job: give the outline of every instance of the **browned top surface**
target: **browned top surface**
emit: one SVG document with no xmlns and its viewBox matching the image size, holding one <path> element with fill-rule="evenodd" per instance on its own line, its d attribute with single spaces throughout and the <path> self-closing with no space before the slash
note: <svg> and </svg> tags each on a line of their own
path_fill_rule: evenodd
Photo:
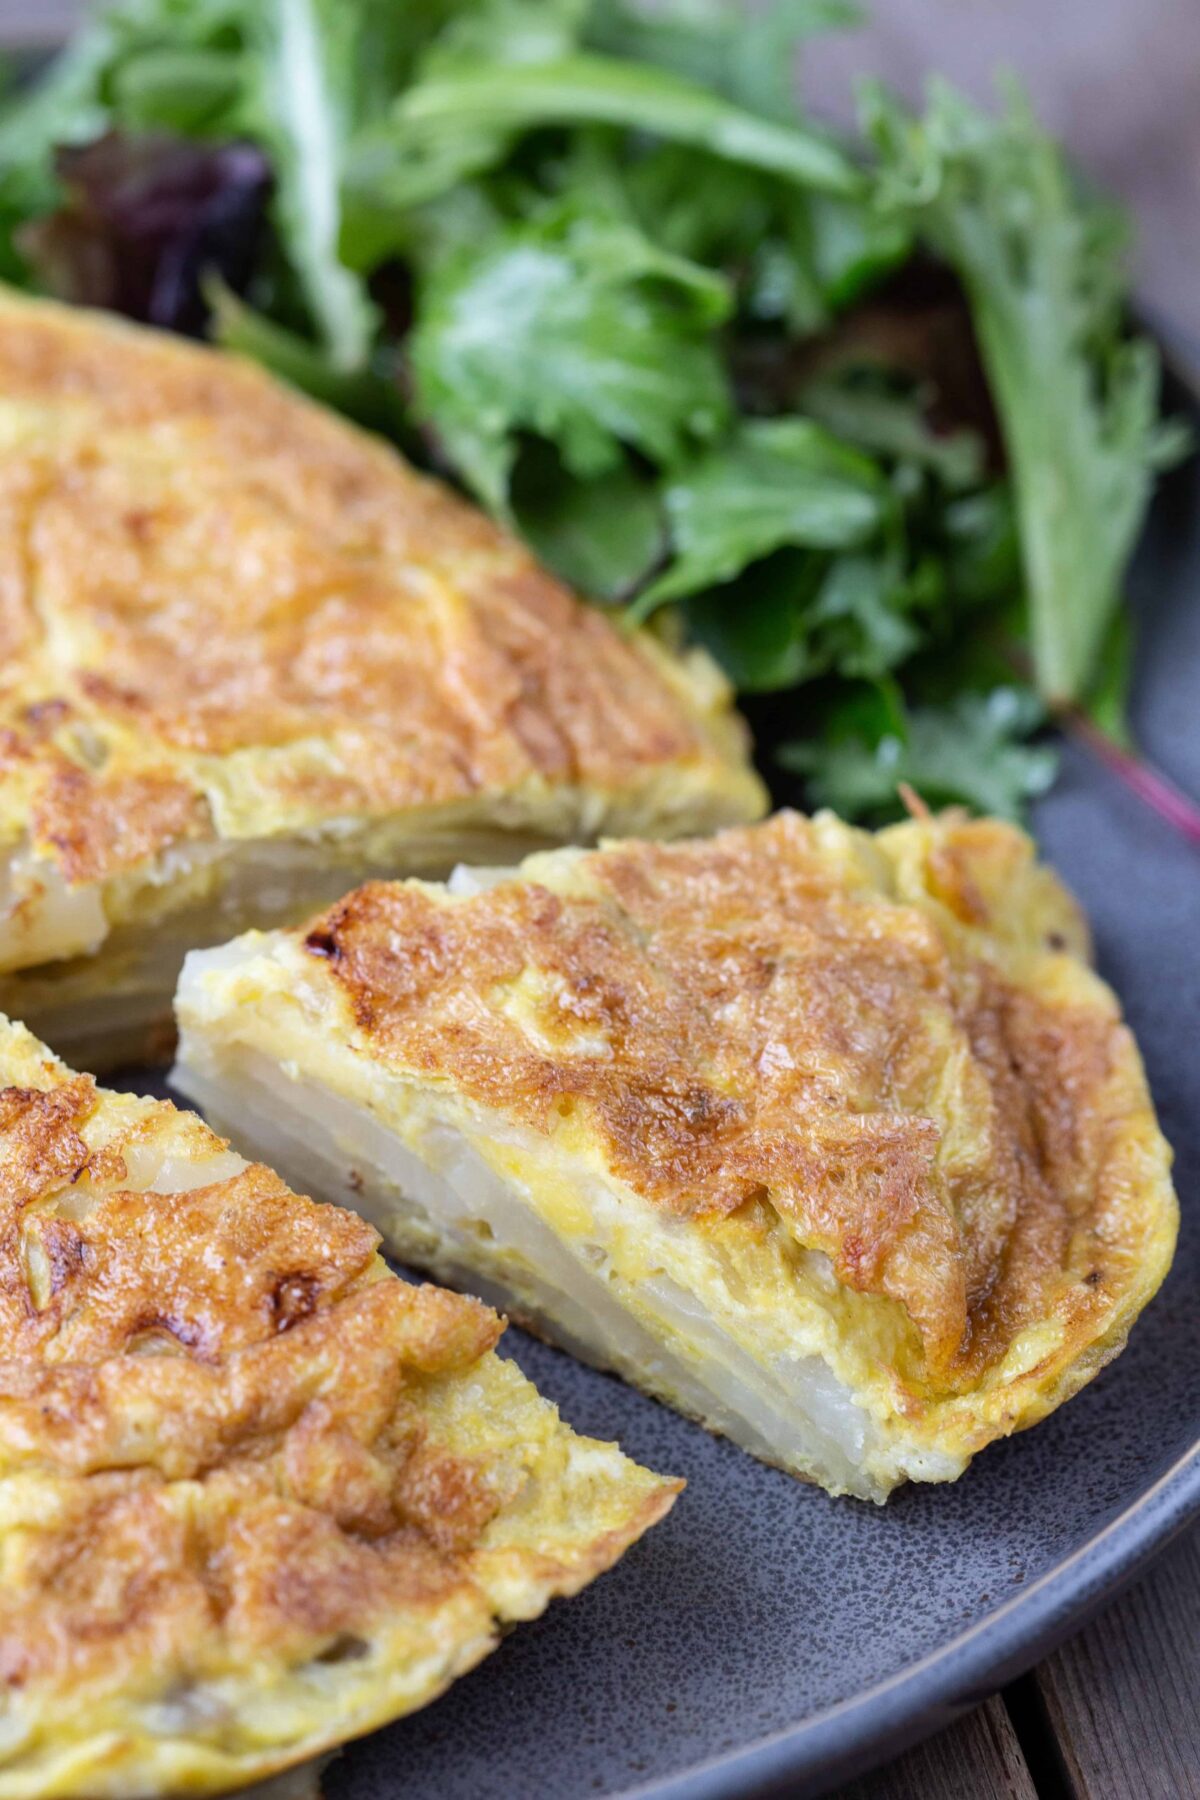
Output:
<svg viewBox="0 0 1200 1800">
<path fill-rule="evenodd" d="M 728 773 L 700 714 L 642 649 L 542 572 L 515 542 L 442 486 L 417 476 L 398 455 L 237 360 L 89 314 L 0 296 L 0 834 L 28 826 L 73 882 L 97 878 L 210 825 L 214 759 L 247 752 L 220 784 L 229 817 L 248 811 L 250 831 L 349 813 L 374 816 L 509 792 L 537 777 L 625 794 L 666 766 L 708 772 L 716 793 Z M 755 809 L 753 787 L 732 803 L 735 816 Z"/>
<path fill-rule="evenodd" d="M 670 1505 L 675 1488 L 616 1458 L 605 1476 L 573 1481 L 573 1437 L 522 1381 L 487 1358 L 503 1323 L 479 1302 L 391 1277 L 376 1253 L 377 1233 L 353 1214 L 294 1195 L 264 1166 L 241 1164 L 200 1121 L 165 1104 L 121 1101 L 59 1066 L 22 1030 L 1 1021 L 0 1179 L 0 1695 L 29 1735 L 10 1734 L 0 1758 L 8 1781 L 16 1758 L 33 1793 L 53 1758 L 96 1754 L 105 1782 L 118 1762 L 130 1791 L 158 1791 L 159 1783 L 232 1786 L 428 1699 L 491 1645 L 496 1614 L 525 1616 L 599 1572 Z M 345 1660 L 352 1699 L 305 1671 L 322 1659 Z M 91 1793 L 86 1762 L 58 1792 Z M 159 1764 L 165 1734 L 193 1763 Z M 483 1534 L 505 1508 L 517 1515 L 497 1539 Z M 497 1555 L 504 1565 L 497 1598 L 487 1573 Z"/>
<path fill-rule="evenodd" d="M 144 1656 L 185 1663 L 220 1635 L 230 1664 L 262 1647 L 287 1658 L 312 1654 L 341 1633 L 361 1633 L 390 1608 L 440 1603 L 466 1580 L 456 1561 L 507 1497 L 484 1466 L 441 1452 L 422 1421 L 413 1379 L 466 1368 L 497 1341 L 501 1322 L 479 1303 L 379 1276 L 375 1232 L 352 1215 L 296 1197 L 262 1166 L 181 1194 L 124 1191 L 121 1136 L 93 1155 L 81 1135 L 99 1102 L 88 1077 L 50 1089 L 0 1090 L 0 1467 L 80 1478 L 59 1492 L 59 1528 L 7 1535 L 0 1605 L 0 1683 L 65 1685 L 136 1671 Z M 174 1482 L 198 1481 L 202 1492 L 182 1509 Z M 221 1147 L 197 1126 L 200 1150 Z"/>
<path fill-rule="evenodd" d="M 1110 996 L 1072 953 L 1087 944 L 1075 907 L 1010 827 L 952 818 L 900 827 L 877 838 L 784 814 L 761 826 L 675 847 L 627 843 L 574 860 L 548 858 L 532 876 L 450 904 L 416 884 L 371 885 L 350 896 L 309 930 L 307 944 L 340 982 L 373 1049 L 402 1066 L 449 1077 L 467 1094 L 540 1131 L 583 1132 L 619 1178 L 662 1208 L 705 1221 L 780 1218 L 803 1244 L 826 1251 L 844 1283 L 901 1301 L 920 1331 L 928 1373 L 953 1387 L 971 1384 L 1024 1324 L 1054 1304 L 1070 1271 L 1070 1315 L 1091 1334 L 1136 1262 L 1140 1240 L 1163 1220 L 1170 1190 L 1149 1222 L 1128 1190 L 1131 1128 L 1155 1129 L 1135 1052 Z"/>
</svg>

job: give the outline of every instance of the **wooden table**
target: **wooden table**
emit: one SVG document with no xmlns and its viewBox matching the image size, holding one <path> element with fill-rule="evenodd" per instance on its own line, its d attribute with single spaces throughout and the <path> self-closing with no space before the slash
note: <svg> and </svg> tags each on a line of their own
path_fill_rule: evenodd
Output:
<svg viewBox="0 0 1200 1800">
<path fill-rule="evenodd" d="M 1200 10 L 1193 0 L 933 0 L 876 0 L 877 22 L 865 42 L 813 46 L 808 80 L 825 93 L 844 90 L 849 70 L 872 67 L 909 87 L 921 69 L 936 66 L 979 88 L 996 60 L 1007 59 L 1032 81 L 1040 111 L 1063 131 L 1081 159 L 1136 206 L 1141 234 L 1140 286 L 1171 319 L 1200 334 L 1200 286 L 1192 279 L 1200 170 Z M 839 1800 L 1179 1800 L 1200 1799 L 1200 1534 L 1197 1529 L 1173 1547 L 1149 1573 L 1039 1667 L 949 1729 L 839 1792 Z M 62 38 L 81 9 L 80 0 L 0 0 L 0 43 L 48 43 Z"/>
<path fill-rule="evenodd" d="M 1200 1795 L 1200 1530 L 1193 1529 L 1167 1551 L 1151 1571 L 1038 1667 L 952 1727 L 870 1775 L 839 1790 L 838 1800 L 1187 1800 Z"/>
</svg>

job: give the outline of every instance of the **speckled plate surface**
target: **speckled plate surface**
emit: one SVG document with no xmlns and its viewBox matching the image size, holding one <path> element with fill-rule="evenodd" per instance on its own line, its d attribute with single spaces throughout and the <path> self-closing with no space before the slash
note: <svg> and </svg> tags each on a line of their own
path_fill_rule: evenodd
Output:
<svg viewBox="0 0 1200 1800">
<path fill-rule="evenodd" d="M 901 1490 L 884 1510 L 822 1495 L 766 1468 L 634 1391 L 510 1330 L 505 1344 L 570 1422 L 689 1482 L 672 1515 L 587 1593 L 517 1631 L 501 1650 L 427 1711 L 348 1748 L 325 1777 L 327 1800 L 465 1800 L 652 1795 L 661 1800 L 814 1793 L 947 1721 L 1032 1662 L 1200 1510 L 1200 1219 L 1195 1211 L 1200 1146 L 1200 850 L 1188 847 L 1093 764 L 1068 749 L 1063 778 L 1036 821 L 1043 847 L 1083 899 L 1094 924 L 1101 968 L 1120 992 L 1144 1052 L 1163 1125 L 1175 1148 L 1184 1223 L 1176 1267 L 1119 1361 L 1037 1430 L 986 1451 L 954 1487 Z M 1200 475 L 1177 474 L 1162 497 L 1134 579 L 1145 644 L 1135 710 L 1149 755 L 1195 793 L 1200 782 Z"/>
</svg>

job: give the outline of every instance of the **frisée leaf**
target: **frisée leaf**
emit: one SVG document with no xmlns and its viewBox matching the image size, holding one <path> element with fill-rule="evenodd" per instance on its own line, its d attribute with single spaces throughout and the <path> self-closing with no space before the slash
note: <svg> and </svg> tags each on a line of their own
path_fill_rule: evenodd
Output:
<svg viewBox="0 0 1200 1800">
<path fill-rule="evenodd" d="M 471 488 L 492 508 L 504 511 L 517 431 L 529 431 L 556 444 L 567 469 L 579 477 L 599 476 L 618 466 L 628 445 L 667 465 L 679 460 L 695 442 L 715 436 L 730 415 L 731 399 L 711 334 L 712 325 L 727 314 L 731 299 L 721 277 L 656 248 L 633 227 L 569 204 L 500 228 L 481 244 L 461 246 L 431 271 L 409 346 L 417 409 L 436 432 Z"/>
<path fill-rule="evenodd" d="M 1010 88 L 1003 113 L 988 115 L 943 82 L 935 82 L 924 117 L 917 118 L 877 86 L 867 90 L 863 120 L 880 158 L 881 194 L 911 220 L 929 248 L 951 264 L 963 282 L 1009 457 L 1020 530 L 1036 683 L 1043 696 L 1059 705 L 1080 700 L 1093 678 L 1156 471 L 1180 451 L 1180 435 L 1159 420 L 1159 360 L 1149 341 L 1122 337 L 1119 223 L 1112 210 L 1079 188 L 1057 144 L 1038 127 L 1022 95 Z"/>
<path fill-rule="evenodd" d="M 1002 686 L 985 694 L 965 692 L 943 706 L 905 707 L 893 692 L 869 709 L 861 704 L 830 720 L 821 739 L 783 746 L 778 753 L 781 764 L 806 778 L 813 800 L 853 819 L 880 822 L 903 813 L 901 786 L 906 786 L 932 808 L 961 803 L 983 813 L 1020 820 L 1030 800 L 1045 792 L 1054 780 L 1058 758 L 1054 747 L 1023 742 L 1044 714 L 1029 690 Z"/>
<path fill-rule="evenodd" d="M 665 498 L 675 555 L 667 571 L 641 594 L 633 610 L 639 620 L 665 603 L 726 581 L 754 561 L 785 545 L 831 550 L 862 544 L 878 530 L 889 502 L 886 487 L 876 465 L 807 418 L 743 421 L 725 442 L 700 456 L 668 485 Z"/>
<path fill-rule="evenodd" d="M 410 87 L 397 102 L 388 127 L 367 133 L 349 163 L 350 189 L 373 191 L 372 205 L 386 204 L 399 210 L 426 201 L 504 159 L 514 136 L 540 127 L 597 124 L 646 133 L 714 152 L 723 158 L 829 192 L 851 194 L 861 191 L 863 180 L 842 150 L 826 135 L 806 126 L 778 124 L 753 114 L 683 76 L 653 66 L 583 51 L 553 60 L 513 64 L 458 59 Z"/>
</svg>

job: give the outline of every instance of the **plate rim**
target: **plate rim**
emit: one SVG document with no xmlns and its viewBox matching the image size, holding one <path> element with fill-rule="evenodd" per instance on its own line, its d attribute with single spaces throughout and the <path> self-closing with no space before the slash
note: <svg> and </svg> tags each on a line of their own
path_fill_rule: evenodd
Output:
<svg viewBox="0 0 1200 1800">
<path fill-rule="evenodd" d="M 626 1790 L 620 1800 L 762 1800 L 785 1792 L 795 1800 L 861 1774 L 948 1725 L 1039 1661 L 1148 1566 L 1200 1513 L 1200 1438 L 1199 1434 L 1164 1471 L 1105 1524 L 1006 1601 L 898 1671 L 780 1731 L 666 1777 Z"/>
</svg>

